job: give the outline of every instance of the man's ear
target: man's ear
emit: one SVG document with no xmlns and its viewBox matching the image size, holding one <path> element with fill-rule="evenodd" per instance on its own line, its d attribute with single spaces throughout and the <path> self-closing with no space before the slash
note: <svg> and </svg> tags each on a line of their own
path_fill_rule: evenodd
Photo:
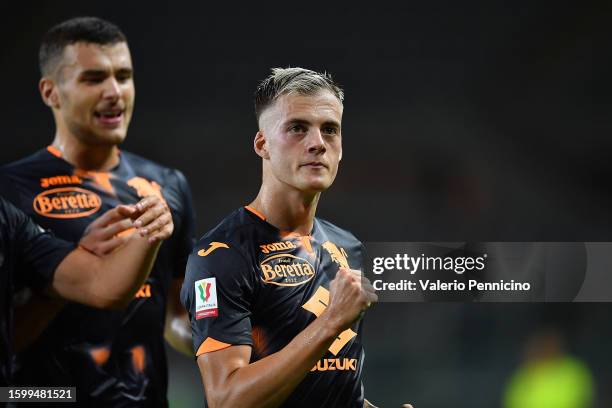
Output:
<svg viewBox="0 0 612 408">
<path fill-rule="evenodd" d="M 48 106 L 52 108 L 59 108 L 59 99 L 58 88 L 54 80 L 48 77 L 42 77 L 39 82 L 39 89 L 43 102 Z"/>
<path fill-rule="evenodd" d="M 264 159 L 269 159 L 269 153 L 267 149 L 267 145 L 265 136 L 261 130 L 259 130 L 256 134 L 254 140 L 254 149 L 257 155 Z"/>
</svg>

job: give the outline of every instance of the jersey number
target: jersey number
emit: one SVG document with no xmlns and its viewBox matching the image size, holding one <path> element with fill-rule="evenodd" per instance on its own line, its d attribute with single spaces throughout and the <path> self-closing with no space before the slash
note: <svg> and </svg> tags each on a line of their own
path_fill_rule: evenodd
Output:
<svg viewBox="0 0 612 408">
<path fill-rule="evenodd" d="M 321 315 L 329 303 L 329 291 L 320 285 L 314 294 L 302 307 L 318 317 Z M 341 333 L 331 345 L 328 350 L 334 355 L 337 355 L 340 350 L 354 337 L 358 334 L 349 328 Z"/>
</svg>

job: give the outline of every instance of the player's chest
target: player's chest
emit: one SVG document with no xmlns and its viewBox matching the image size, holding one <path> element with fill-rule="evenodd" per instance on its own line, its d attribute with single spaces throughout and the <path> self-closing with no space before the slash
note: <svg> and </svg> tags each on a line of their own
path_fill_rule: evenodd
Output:
<svg viewBox="0 0 612 408">
<path fill-rule="evenodd" d="M 89 224 L 100 215 L 118 205 L 135 203 L 142 197 L 149 195 L 157 195 L 163 198 L 162 187 L 158 182 L 135 174 L 124 175 L 107 172 L 89 172 L 77 170 L 56 169 L 47 171 L 41 171 L 19 182 L 21 207 L 43 227 L 51 229 L 58 235 L 68 239 L 78 239 Z"/>
<path fill-rule="evenodd" d="M 293 238 L 267 241 L 263 241 L 257 246 L 255 256 L 255 273 L 259 290 L 255 310 L 266 316 L 276 316 L 277 319 L 282 320 L 289 316 L 302 315 L 315 317 L 323 311 L 328 302 L 329 294 L 329 285 L 335 276 L 339 267 L 358 268 L 358 265 L 349 263 L 350 256 L 339 244 L 326 240 L 318 239 L 311 237 Z M 309 303 L 315 307 L 309 307 Z"/>
</svg>

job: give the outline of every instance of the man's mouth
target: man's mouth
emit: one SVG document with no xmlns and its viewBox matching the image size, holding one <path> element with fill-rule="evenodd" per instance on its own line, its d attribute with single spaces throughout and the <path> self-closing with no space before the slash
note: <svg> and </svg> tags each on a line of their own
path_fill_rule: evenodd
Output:
<svg viewBox="0 0 612 408">
<path fill-rule="evenodd" d="M 301 165 L 302 167 L 319 168 L 327 168 L 327 164 L 326 166 L 323 162 L 319 162 L 315 161 L 316 162 L 309 162 Z"/>
<path fill-rule="evenodd" d="M 124 113 L 124 109 L 109 109 L 107 110 L 99 110 L 94 112 L 94 116 L 103 124 L 112 126 L 121 123 Z"/>
</svg>

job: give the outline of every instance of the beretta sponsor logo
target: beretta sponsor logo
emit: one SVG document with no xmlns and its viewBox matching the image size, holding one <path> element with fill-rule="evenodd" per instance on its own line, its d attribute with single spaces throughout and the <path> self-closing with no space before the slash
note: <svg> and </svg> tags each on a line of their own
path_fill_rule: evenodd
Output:
<svg viewBox="0 0 612 408">
<path fill-rule="evenodd" d="M 307 260 L 291 254 L 278 254 L 269 257 L 262 261 L 260 265 L 262 273 L 261 279 L 266 283 L 281 286 L 296 286 L 306 283 L 314 277 L 315 271 L 313 267 Z"/>
<path fill-rule="evenodd" d="M 101 206 L 101 200 L 98 195 L 88 190 L 76 187 L 64 187 L 49 190 L 42 192 L 35 197 L 33 204 L 34 210 L 39 214 L 46 217 L 55 218 L 73 218 L 84 217 L 92 214 L 99 210 Z"/>
</svg>

